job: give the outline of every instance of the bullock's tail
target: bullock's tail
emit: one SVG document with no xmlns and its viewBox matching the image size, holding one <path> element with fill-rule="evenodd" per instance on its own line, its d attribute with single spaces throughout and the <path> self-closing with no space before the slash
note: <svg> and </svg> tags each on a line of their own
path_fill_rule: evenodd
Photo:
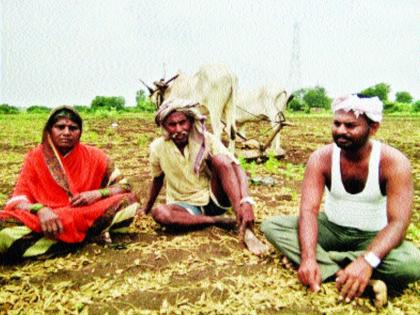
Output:
<svg viewBox="0 0 420 315">
<path fill-rule="evenodd" d="M 231 140 L 235 140 L 236 138 L 236 129 L 232 124 L 231 128 L 231 132 L 230 134 L 231 136 Z"/>
<path fill-rule="evenodd" d="M 230 138 L 233 142 L 236 138 L 236 101 L 235 103 L 237 92 L 237 80 L 236 75 L 232 74 L 230 75 L 231 81 L 231 85 L 230 94 L 228 98 L 224 107 L 224 114 L 228 128 L 230 124 Z"/>
</svg>

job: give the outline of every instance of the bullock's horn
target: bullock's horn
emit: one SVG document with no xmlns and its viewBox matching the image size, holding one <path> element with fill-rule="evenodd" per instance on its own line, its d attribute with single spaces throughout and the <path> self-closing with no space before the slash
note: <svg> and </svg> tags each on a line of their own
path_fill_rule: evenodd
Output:
<svg viewBox="0 0 420 315">
<path fill-rule="evenodd" d="M 172 81 L 176 79 L 179 75 L 180 74 L 177 74 L 165 82 L 166 86 L 167 85 Z"/>
<path fill-rule="evenodd" d="M 163 78 L 167 77 L 166 76 L 166 64 L 164 61 L 163 66 Z"/>
<path fill-rule="evenodd" d="M 154 89 L 149 86 L 141 79 L 138 80 L 149 90 L 150 95 L 152 95 L 155 91 L 155 89 Z"/>
</svg>

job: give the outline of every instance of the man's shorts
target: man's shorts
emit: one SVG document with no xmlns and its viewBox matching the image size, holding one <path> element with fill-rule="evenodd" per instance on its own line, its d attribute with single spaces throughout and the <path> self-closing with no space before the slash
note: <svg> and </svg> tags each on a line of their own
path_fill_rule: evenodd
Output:
<svg viewBox="0 0 420 315">
<path fill-rule="evenodd" d="M 188 204 L 190 203 L 179 201 L 171 204 L 176 205 L 182 207 L 188 212 L 193 215 L 202 215 L 213 216 L 220 215 L 224 214 L 229 207 L 224 207 L 220 206 L 214 202 L 212 198 L 210 198 L 210 200 L 208 204 L 204 206 L 199 206 Z"/>
</svg>

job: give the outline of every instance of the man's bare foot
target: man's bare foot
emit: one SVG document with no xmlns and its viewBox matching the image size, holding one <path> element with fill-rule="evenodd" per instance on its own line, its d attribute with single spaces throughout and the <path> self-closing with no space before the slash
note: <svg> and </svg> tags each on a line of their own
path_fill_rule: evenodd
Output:
<svg viewBox="0 0 420 315">
<path fill-rule="evenodd" d="M 250 252 L 258 256 L 265 254 L 268 250 L 268 247 L 264 243 L 260 241 L 250 229 L 246 229 L 245 232 L 244 238 L 244 242 Z"/>
<path fill-rule="evenodd" d="M 368 283 L 368 288 L 370 287 L 373 292 L 374 304 L 376 308 L 381 308 L 387 304 L 387 287 L 385 283 L 383 281 L 379 280 L 370 280 Z"/>
<path fill-rule="evenodd" d="M 287 258 L 289 257 L 283 256 L 281 260 L 282 265 L 287 269 L 292 269 L 292 265 L 293 266 L 289 259 Z"/>
<path fill-rule="evenodd" d="M 230 230 L 235 228 L 236 226 L 236 219 L 231 217 L 221 216 L 214 216 L 213 218 L 215 221 L 215 226 L 217 226 L 224 229 Z"/>
</svg>

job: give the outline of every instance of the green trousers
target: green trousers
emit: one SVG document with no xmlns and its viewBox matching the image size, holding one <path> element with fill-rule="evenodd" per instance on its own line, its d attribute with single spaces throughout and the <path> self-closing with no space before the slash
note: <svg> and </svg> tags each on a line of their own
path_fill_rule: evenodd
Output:
<svg viewBox="0 0 420 315">
<path fill-rule="evenodd" d="M 329 221 L 324 213 L 320 213 L 318 217 L 318 232 L 317 261 L 320 267 L 323 281 L 331 277 L 339 270 L 362 254 L 378 232 L 372 232 L 362 231 L 358 229 L 347 227 L 337 225 Z M 395 287 L 404 287 L 409 283 L 420 279 L 420 250 L 413 244 L 407 241 L 403 241 L 398 247 L 391 250 L 374 271 L 372 278 L 380 279 Z M 298 218 L 294 216 L 277 216 L 265 220 L 262 224 L 261 228 L 266 237 L 275 247 L 296 264 L 300 265 L 300 251 L 298 237 Z"/>
</svg>

